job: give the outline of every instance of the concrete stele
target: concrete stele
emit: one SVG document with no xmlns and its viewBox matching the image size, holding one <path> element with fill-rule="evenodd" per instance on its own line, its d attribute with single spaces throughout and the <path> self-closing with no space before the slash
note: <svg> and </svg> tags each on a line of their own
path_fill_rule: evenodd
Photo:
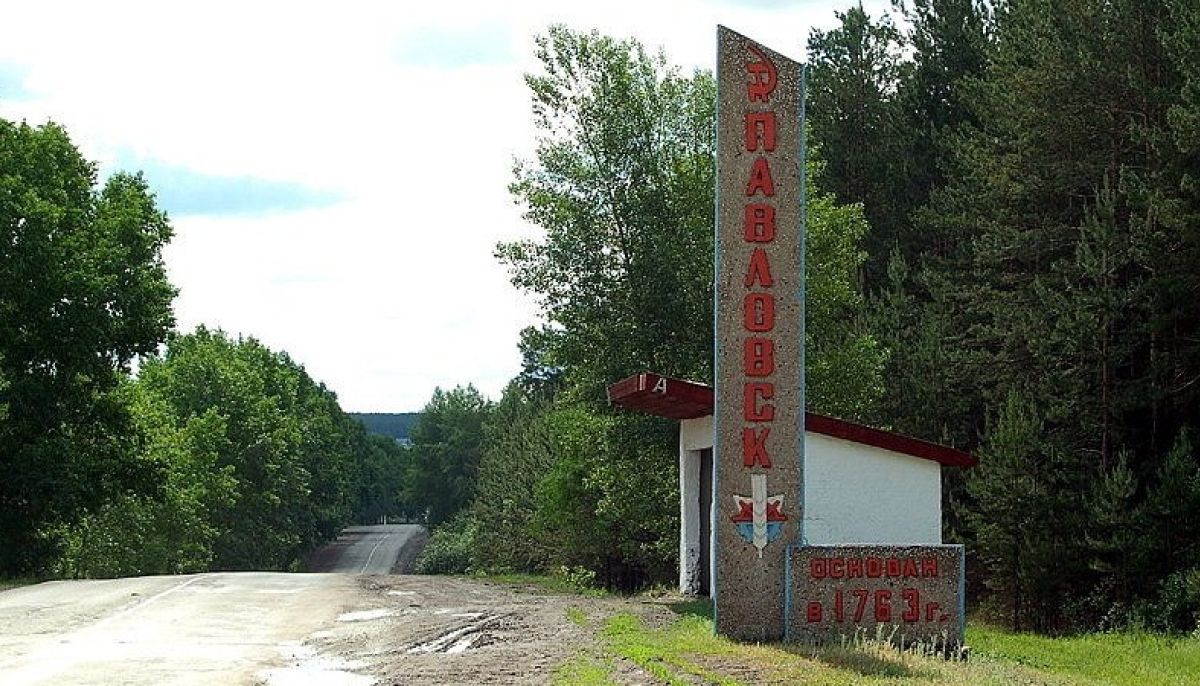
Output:
<svg viewBox="0 0 1200 686">
<path fill-rule="evenodd" d="M 803 66 L 724 27 L 718 27 L 718 126 L 715 327 L 715 481 L 712 529 L 716 546 L 713 567 L 715 617 L 717 632 L 741 640 L 779 640 L 785 636 L 785 562 L 787 546 L 801 542 L 804 398 L 803 377 Z"/>
</svg>

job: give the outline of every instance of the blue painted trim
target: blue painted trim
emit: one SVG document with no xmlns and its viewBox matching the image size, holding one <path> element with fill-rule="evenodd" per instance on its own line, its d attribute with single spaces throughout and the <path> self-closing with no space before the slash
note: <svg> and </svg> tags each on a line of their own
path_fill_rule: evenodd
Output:
<svg viewBox="0 0 1200 686">
<path fill-rule="evenodd" d="M 800 64 L 798 104 L 799 110 L 799 180 L 798 255 L 799 271 L 798 280 L 799 342 L 798 350 L 799 364 L 798 414 L 799 434 L 798 527 L 796 544 L 788 546 L 785 552 L 785 567 L 784 634 L 785 640 L 791 640 L 793 613 L 792 608 L 792 562 L 791 549 L 806 544 L 805 528 L 806 508 L 805 470 L 807 434 L 806 430 L 806 262 L 807 201 L 806 194 L 807 169 L 806 158 L 807 153 L 806 136 L 806 65 Z"/>
<path fill-rule="evenodd" d="M 720 394 L 718 390 L 720 363 L 719 308 L 720 268 L 720 240 L 721 236 L 720 215 L 720 191 L 721 185 L 720 154 L 721 96 L 720 92 L 721 78 L 721 67 L 724 57 L 721 37 L 724 27 L 717 25 L 717 38 L 716 101 L 714 128 L 714 172 L 715 186 L 714 190 L 713 297 L 713 380 L 714 395 L 713 416 L 712 501 L 710 507 L 710 597 L 713 609 L 713 632 L 719 635 L 719 536 L 717 516 L 721 494 L 719 482 L 720 448 Z"/>
<path fill-rule="evenodd" d="M 800 64 L 799 93 L 799 117 L 800 121 L 799 144 L 799 251 L 799 370 L 799 429 L 800 433 L 799 468 L 799 508 L 798 539 L 800 544 L 806 543 L 805 528 L 804 522 L 807 515 L 805 480 L 806 442 L 806 406 L 806 254 L 807 208 L 806 190 L 807 172 L 806 157 L 807 153 L 806 138 L 806 64 Z"/>
<path fill-rule="evenodd" d="M 793 595 L 793 569 L 792 554 L 793 550 L 800 547 L 799 545 L 790 545 L 785 548 L 785 577 L 784 581 L 785 585 L 784 602 L 784 638 L 785 642 L 790 642 L 792 638 L 792 622 L 794 598 Z"/>
<path fill-rule="evenodd" d="M 959 587 L 959 605 L 958 609 L 959 627 L 959 634 L 962 638 L 964 645 L 966 641 L 965 630 L 966 617 L 965 612 L 965 545 L 957 545 L 959 556 L 959 577 L 958 581 Z"/>
</svg>

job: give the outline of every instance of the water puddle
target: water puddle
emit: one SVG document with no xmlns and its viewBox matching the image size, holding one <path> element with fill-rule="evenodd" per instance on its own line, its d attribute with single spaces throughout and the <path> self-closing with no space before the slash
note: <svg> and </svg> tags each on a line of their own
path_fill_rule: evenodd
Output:
<svg viewBox="0 0 1200 686">
<path fill-rule="evenodd" d="M 349 622 L 366 621 L 391 616 L 395 614 L 394 610 L 386 609 L 376 609 L 372 610 L 368 610 L 342 613 L 336 619 L 341 622 Z"/>
<path fill-rule="evenodd" d="M 498 618 L 497 616 L 486 617 L 480 622 L 457 629 L 441 635 L 430 641 L 411 647 L 406 651 L 410 654 L 425 654 L 438 652 L 446 654 L 460 654 L 471 648 L 478 636 L 478 632 L 485 626 Z M 479 613 L 466 613 L 481 616 Z"/>
<path fill-rule="evenodd" d="M 350 670 L 361 668 L 363 664 L 318 655 L 311 647 L 295 644 L 284 644 L 281 649 L 284 659 L 293 664 L 286 667 L 270 669 L 262 673 L 266 686 L 308 686 L 319 683 L 323 686 L 372 686 L 377 682 L 375 678 L 354 673 Z"/>
</svg>

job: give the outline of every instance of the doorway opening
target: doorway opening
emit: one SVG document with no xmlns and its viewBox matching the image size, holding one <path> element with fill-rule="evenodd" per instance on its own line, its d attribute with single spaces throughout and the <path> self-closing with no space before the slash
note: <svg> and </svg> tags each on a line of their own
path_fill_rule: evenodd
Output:
<svg viewBox="0 0 1200 686">
<path fill-rule="evenodd" d="M 699 547 L 699 587 L 697 592 L 701 595 L 711 597 L 712 528 L 713 511 L 712 507 L 713 493 L 713 448 L 707 448 L 700 451 L 699 488 L 699 512 L 700 516 Z"/>
</svg>

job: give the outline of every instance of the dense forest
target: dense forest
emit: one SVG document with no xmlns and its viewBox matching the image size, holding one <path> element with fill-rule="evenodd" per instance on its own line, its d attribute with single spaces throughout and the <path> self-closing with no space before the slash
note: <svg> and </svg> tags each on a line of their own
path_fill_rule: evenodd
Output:
<svg viewBox="0 0 1200 686">
<path fill-rule="evenodd" d="M 1015 627 L 1049 632 L 1134 626 L 1160 630 L 1194 630 L 1200 611 L 1200 475 L 1193 433 L 1200 417 L 1200 7 L 1191 1 L 918 0 L 897 5 L 894 16 L 869 16 L 859 5 L 838 14 L 838 26 L 808 34 L 810 165 L 809 409 L 953 445 L 979 455 L 980 467 L 945 475 L 946 540 L 968 544 L 969 593 L 978 613 Z M 555 27 L 538 39 L 539 71 L 527 77 L 540 142 L 533 157 L 517 163 L 511 191 L 542 236 L 497 247 L 515 285 L 539 297 L 546 321 L 521 335 L 524 369 L 494 405 L 470 404 L 484 418 L 460 465 L 453 498 L 423 562 L 427 570 L 539 570 L 626 589 L 672 581 L 676 560 L 675 425 L 605 406 L 604 384 L 643 370 L 710 381 L 714 82 L 709 71 L 683 72 L 635 42 Z"/>
<path fill-rule="evenodd" d="M 397 440 L 405 441 L 409 440 L 412 427 L 420 416 L 416 412 L 408 413 L 350 413 L 350 416 L 362 423 L 369 433 L 387 436 Z"/>
<path fill-rule="evenodd" d="M 160 253 L 173 233 L 142 176 L 118 173 L 96 188 L 96 167 L 81 156 L 63 129 L 53 124 L 37 127 L 0 121 L 0 420 L 0 576 L 98 577 L 219 570 L 296 568 L 305 552 L 331 538 L 350 521 L 372 522 L 382 514 L 402 513 L 398 484 L 408 456 L 391 439 L 371 435 L 340 409 L 334 395 L 285 354 L 269 350 L 251 338 L 234 339 L 219 331 L 176 332 L 172 307 L 175 290 L 168 281 Z"/>
</svg>

